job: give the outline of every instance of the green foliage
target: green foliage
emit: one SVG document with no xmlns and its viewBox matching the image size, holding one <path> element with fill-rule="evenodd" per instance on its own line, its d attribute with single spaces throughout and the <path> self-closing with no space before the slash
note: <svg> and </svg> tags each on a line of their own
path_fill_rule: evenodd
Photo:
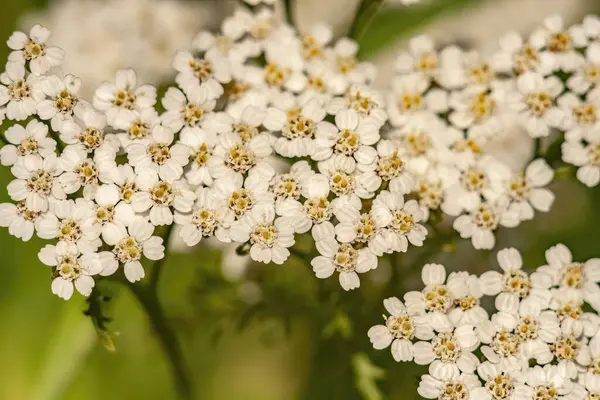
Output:
<svg viewBox="0 0 600 400">
<path fill-rule="evenodd" d="M 419 28 L 424 26 L 435 19 L 443 16 L 447 13 L 453 12 L 468 7 L 473 7 L 486 0 L 438 0 L 434 1 L 425 1 L 421 4 L 409 7 L 401 7 L 381 10 L 372 20 L 358 39 L 360 47 L 359 57 L 363 59 L 367 59 L 376 53 L 400 38 L 406 38 L 413 34 L 416 34 Z"/>
</svg>

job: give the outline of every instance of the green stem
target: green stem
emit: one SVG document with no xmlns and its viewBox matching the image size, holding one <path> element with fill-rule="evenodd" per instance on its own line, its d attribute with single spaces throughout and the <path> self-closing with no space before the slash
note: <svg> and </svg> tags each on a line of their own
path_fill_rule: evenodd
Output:
<svg viewBox="0 0 600 400">
<path fill-rule="evenodd" d="M 535 139 L 534 140 L 534 153 L 533 158 L 534 160 L 542 156 L 542 153 L 541 149 L 542 145 L 542 141 L 541 138 L 537 138 Z"/>
<path fill-rule="evenodd" d="M 165 248 L 165 256 L 161 259 L 155 262 L 149 274 L 149 286 L 152 290 L 156 291 L 160 275 L 163 268 L 163 265 L 167 258 L 169 246 L 172 235 L 172 231 L 175 224 L 168 225 L 163 235 L 163 244 Z"/>
<path fill-rule="evenodd" d="M 562 144 L 564 140 L 564 133 L 560 132 L 555 139 L 547 148 L 543 155 L 545 159 L 550 166 L 554 163 L 561 160 L 562 156 Z"/>
<path fill-rule="evenodd" d="M 294 21 L 294 8 L 293 10 L 294 5 L 293 0 L 284 0 L 285 17 L 288 24 L 293 27 L 295 26 Z"/>
<path fill-rule="evenodd" d="M 57 145 L 56 147 L 60 156 L 62 153 L 64 149 L 64 144 L 60 138 L 59 134 L 53 130 L 52 129 L 49 125 L 48 127 L 49 131 L 51 137 L 56 141 Z"/>
<path fill-rule="evenodd" d="M 135 284 L 127 282 L 127 285 L 139 302 L 148 316 L 150 324 L 160 345 L 168 359 L 173 374 L 175 387 L 180 399 L 185 400 L 192 399 L 192 386 L 179 343 L 175 333 L 170 326 L 158 299 L 156 292 L 153 288 L 139 284 Z"/>
<path fill-rule="evenodd" d="M 355 13 L 355 15 L 349 31 L 348 36 L 349 37 L 357 41 L 364 32 L 382 4 L 383 4 L 383 0 L 361 0 L 361 1 Z"/>
</svg>

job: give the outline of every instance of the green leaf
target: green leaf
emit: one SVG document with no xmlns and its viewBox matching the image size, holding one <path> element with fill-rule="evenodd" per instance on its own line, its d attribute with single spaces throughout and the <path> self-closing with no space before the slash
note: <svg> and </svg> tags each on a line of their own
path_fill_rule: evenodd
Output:
<svg viewBox="0 0 600 400">
<path fill-rule="evenodd" d="M 404 37 L 430 22 L 446 13 L 458 10 L 467 6 L 472 7 L 483 2 L 485 0 L 436 0 L 425 4 L 408 7 L 395 8 L 380 11 L 373 19 L 358 40 L 360 47 L 359 58 L 363 59 L 368 58 L 392 43 L 399 38 Z"/>
</svg>

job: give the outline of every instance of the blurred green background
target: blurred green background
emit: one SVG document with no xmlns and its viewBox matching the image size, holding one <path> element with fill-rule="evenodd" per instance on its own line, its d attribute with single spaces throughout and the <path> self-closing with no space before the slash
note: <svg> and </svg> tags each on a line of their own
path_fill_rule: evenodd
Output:
<svg viewBox="0 0 600 400">
<path fill-rule="evenodd" d="M 172 254 L 164 266 L 159 296 L 181 342 L 198 399 L 388 399 L 417 399 L 416 386 L 423 368 L 395 363 L 388 350 L 376 352 L 371 349 L 366 333 L 368 327 L 381 322 L 382 300 L 389 295 L 400 295 L 419 285 L 419 269 L 425 261 L 441 261 L 450 268 L 480 272 L 496 265 L 493 252 L 473 252 L 467 242 L 454 242 L 455 251 L 433 255 L 416 250 L 390 260 L 384 260 L 359 291 L 344 293 L 334 279 L 322 281 L 315 278 L 308 264 L 293 260 L 282 266 L 251 266 L 245 280 L 230 282 L 222 276 L 220 251 L 202 247 L 189 254 Z M 99 341 L 92 323 L 83 313 L 87 307 L 84 299 L 77 294 L 67 303 L 50 292 L 50 270 L 37 260 L 37 253 L 44 243 L 38 238 L 24 244 L 1 229 L 0 234 L 1 276 L 0 289 L 0 399 L 14 400 L 101 399 L 175 399 L 169 368 L 139 306 L 128 290 L 116 284 L 101 284 L 102 293 L 113 297 L 106 310 L 112 319 L 108 328 L 119 335 L 115 337 L 116 352 L 109 352 Z M 560 241 L 568 245 L 579 260 L 600 255 L 600 189 L 586 189 L 572 179 L 561 178 L 553 184 L 557 199 L 551 212 L 515 229 L 500 231 L 497 249 L 516 245 L 524 254 L 529 269 L 542 264 L 545 249 Z M 431 0 L 425 5 L 408 10 L 392 5 L 377 16 L 375 23 L 361 36 L 362 56 L 385 60 L 387 47 L 426 27 L 449 42 L 456 40 L 477 43 L 486 32 L 456 30 L 457 21 L 479 18 L 483 27 L 492 13 L 480 15 L 483 8 L 518 12 L 519 2 L 498 0 Z M 0 37 L 7 39 L 24 13 L 46 6 L 45 2 L 30 0 L 0 0 Z M 594 2 L 585 0 L 579 10 L 565 10 L 573 22 L 582 17 Z M 5 187 L 11 178 L 7 168 L 0 171 L 0 186 Z M 521 30 L 544 18 L 545 14 L 530 17 L 529 25 L 520 23 Z M 0 190 L 0 202 L 9 201 L 6 190 Z M 6 59 L 6 46 L 0 46 L 0 59 Z M 545 0 L 531 0 L 541 6 L 550 4 Z M 72 21 L 84 30 L 86 21 Z M 514 21 L 504 20 L 506 31 Z"/>
</svg>

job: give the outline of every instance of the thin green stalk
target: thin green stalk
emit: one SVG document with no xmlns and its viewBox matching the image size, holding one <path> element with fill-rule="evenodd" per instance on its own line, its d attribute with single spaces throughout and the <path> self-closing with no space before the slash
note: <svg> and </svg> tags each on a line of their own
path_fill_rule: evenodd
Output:
<svg viewBox="0 0 600 400">
<path fill-rule="evenodd" d="M 0 132 L 0 141 L 6 145 L 10 144 L 8 140 L 6 138 L 3 132 L 1 130 Z"/>
<path fill-rule="evenodd" d="M 541 150 L 542 144 L 542 140 L 541 138 L 537 138 L 535 139 L 534 140 L 534 153 L 533 158 L 534 160 L 542 156 L 542 152 Z"/>
<path fill-rule="evenodd" d="M 349 37 L 355 40 L 358 40 L 364 32 L 383 3 L 383 0 L 361 0 L 361 1 L 355 13 L 355 15 L 349 31 L 348 36 Z"/>
<path fill-rule="evenodd" d="M 294 21 L 294 4 L 293 0 L 284 0 L 285 17 L 288 24 L 293 27 L 295 26 Z"/>
<path fill-rule="evenodd" d="M 159 301 L 155 290 L 148 285 L 135 284 L 127 282 L 127 285 L 139 302 L 148 316 L 149 322 L 156 337 L 167 358 L 174 377 L 174 385 L 180 399 L 185 400 L 192 399 L 192 387 L 187 366 L 186 366 L 178 340 L 174 331 L 170 326 Z"/>
<path fill-rule="evenodd" d="M 64 149 L 64 144 L 60 138 L 58 133 L 56 132 L 49 126 L 49 132 L 51 137 L 56 141 L 57 145 L 56 147 L 60 156 L 62 153 Z"/>
</svg>

